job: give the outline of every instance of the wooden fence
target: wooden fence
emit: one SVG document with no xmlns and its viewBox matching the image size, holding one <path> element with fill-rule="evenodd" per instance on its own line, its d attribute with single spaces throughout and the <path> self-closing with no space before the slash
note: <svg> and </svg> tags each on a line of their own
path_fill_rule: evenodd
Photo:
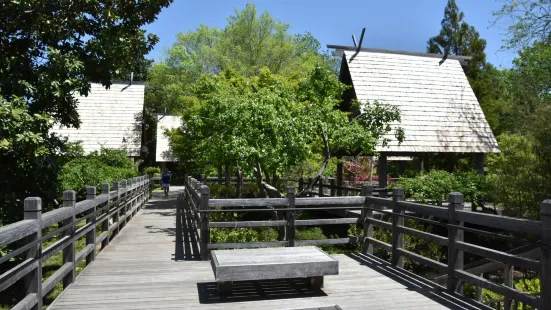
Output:
<svg viewBox="0 0 551 310">
<path fill-rule="evenodd" d="M 322 177 L 314 185 L 312 190 L 308 194 L 309 196 L 330 197 L 341 196 L 356 195 L 360 193 L 361 188 L 352 186 L 350 181 L 343 181 L 343 186 L 337 185 L 337 179 L 334 177 Z M 228 183 L 233 184 L 237 184 L 237 178 L 233 177 L 228 179 L 215 177 L 205 177 L 203 174 L 199 179 L 199 181 L 203 181 L 204 184 L 223 184 Z M 291 178 L 281 178 L 278 182 L 287 182 L 298 183 L 298 191 L 301 192 L 314 178 L 301 178 L 297 179 Z M 383 195 L 387 195 L 389 191 L 388 189 L 374 188 L 373 192 L 375 196 Z M 258 181 L 253 178 L 244 178 L 242 183 L 254 183 Z M 374 184 L 377 182 L 372 182 L 370 183 Z M 363 184 L 363 182 L 358 184 Z"/>
<path fill-rule="evenodd" d="M 109 184 L 103 184 L 101 195 L 96 195 L 96 187 L 86 187 L 86 200 L 76 202 L 76 192 L 71 190 L 63 191 L 63 207 L 42 214 L 42 202 L 40 197 L 32 197 L 24 199 L 24 220 L 0 228 L 0 246 L 16 245 L 15 249 L 0 258 L 0 264 L 22 257 L 21 262 L 0 275 L 0 292 L 4 291 L 20 280 L 24 281 L 25 297 L 11 309 L 42 309 L 43 298 L 61 281 L 64 289 L 75 281 L 77 264 L 85 260 L 87 265 L 94 261 L 97 253 L 107 247 L 109 243 L 132 218 L 150 197 L 150 178 L 144 176 L 113 183 L 112 190 Z M 63 265 L 54 273 L 42 282 L 42 266 L 45 262 L 62 251 Z M 80 238 L 86 238 L 86 246 L 77 253 L 76 244 Z M 44 250 L 42 244 L 55 239 L 58 236 L 62 236 Z"/>
<path fill-rule="evenodd" d="M 464 196 L 460 193 L 449 193 L 449 207 L 440 207 L 404 201 L 404 191 L 400 188 L 393 188 L 391 198 L 374 197 L 372 187 L 366 185 L 361 188 L 361 196 L 335 197 L 317 197 L 295 198 L 295 188 L 289 186 L 286 198 L 224 199 L 210 199 L 210 188 L 189 176 L 186 181 L 186 191 L 179 197 L 178 206 L 181 212 L 187 212 L 194 221 L 199 230 L 200 253 L 203 260 L 208 260 L 208 254 L 211 249 L 246 248 L 288 246 L 346 244 L 360 244 L 364 254 L 372 255 L 375 246 L 390 252 L 392 266 L 404 269 L 404 257 L 446 275 L 445 287 L 451 292 L 463 294 L 463 283 L 472 283 L 477 289 L 477 298 L 480 302 L 482 288 L 488 289 L 504 296 L 504 308 L 509 310 L 516 301 L 540 309 L 551 309 L 551 199 L 541 203 L 541 221 L 528 220 L 467 211 L 463 210 L 464 206 Z M 210 243 L 210 228 L 242 228 L 277 227 L 280 231 L 279 241 L 235 243 Z M 296 240 L 296 228 L 304 226 L 337 225 L 358 223 L 363 229 L 363 236 L 320 240 Z M 536 249 L 536 253 L 529 258 L 465 242 L 464 237 L 465 232 L 518 243 L 531 244 Z M 504 273 L 504 283 L 500 284 L 464 269 L 464 252 L 485 258 L 502 266 Z M 404 235 L 425 240 L 447 248 L 447 264 L 405 249 Z M 210 222 L 210 214 L 216 212 L 277 212 L 277 220 L 262 221 Z M 527 294 L 513 288 L 513 273 L 515 269 L 535 271 L 541 278 L 541 292 L 536 295 Z M 296 211 L 307 210 L 319 210 L 334 211 L 341 209 L 361 209 L 361 218 L 344 218 L 295 220 Z M 407 227 L 405 218 L 432 225 L 444 227 L 447 231 L 447 237 Z M 373 237 L 374 227 L 391 231 L 391 243 L 387 243 Z M 510 232 L 519 236 L 533 235 L 539 241 L 535 242 L 519 237 L 488 231 L 493 229 Z M 390 218 L 389 222 L 374 218 L 374 213 L 387 213 Z M 465 227 L 465 222 L 488 228 L 488 230 Z M 425 215 L 429 218 L 410 215 Z"/>
</svg>

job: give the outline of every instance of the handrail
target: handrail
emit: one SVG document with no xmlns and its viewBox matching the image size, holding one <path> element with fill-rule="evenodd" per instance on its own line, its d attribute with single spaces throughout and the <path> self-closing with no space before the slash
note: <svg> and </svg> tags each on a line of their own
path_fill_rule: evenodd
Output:
<svg viewBox="0 0 551 310">
<path fill-rule="evenodd" d="M 0 275 L 0 293 L 24 277 L 28 287 L 25 297 L 13 308 L 42 309 L 42 300 L 59 282 L 63 282 L 64 289 L 75 280 L 77 264 L 82 260 L 86 259 L 86 266 L 94 261 L 97 247 L 101 252 L 127 223 L 150 198 L 151 179 L 146 176 L 141 176 L 119 182 L 114 182 L 112 192 L 109 184 L 103 184 L 101 194 L 96 196 L 96 187 L 86 187 L 87 199 L 76 203 L 76 192 L 71 190 L 63 192 L 63 206 L 59 208 L 42 214 L 42 200 L 36 196 L 24 200 L 25 219 L 15 223 L 0 227 L 0 246 L 8 246 L 17 241 L 21 240 L 12 251 L 0 259 L 0 265 L 19 255 L 25 255 L 26 259 Z M 42 277 L 42 265 L 47 259 L 63 251 L 63 265 L 43 282 Z M 46 248 L 42 250 L 42 243 L 51 239 L 60 233 L 62 237 Z M 81 238 L 86 238 L 86 246 L 77 253 L 76 248 L 76 242 Z M 58 228 L 42 236 L 42 231 L 51 227 L 58 224 Z M 96 230 L 99 226 L 102 233 L 96 238 Z M 85 219 L 86 224 L 81 227 L 76 226 Z"/>
<path fill-rule="evenodd" d="M 186 193 L 181 198 L 177 207 L 192 213 L 192 218 L 196 219 L 200 232 L 201 258 L 208 261 L 210 249 L 218 249 L 310 245 L 353 244 L 361 245 L 363 253 L 373 255 L 375 246 L 389 252 L 393 266 L 404 269 L 404 257 L 445 274 L 446 287 L 449 292 L 462 294 L 464 281 L 469 282 L 476 286 L 493 290 L 505 296 L 505 303 L 509 304 L 514 300 L 545 309 L 551 309 L 551 299 L 547 300 L 551 293 L 551 200 L 543 202 L 541 206 L 541 221 L 537 221 L 480 213 L 464 211 L 464 196 L 460 193 L 450 193 L 447 208 L 404 201 L 404 191 L 400 188 L 392 189 L 392 198 L 373 197 L 373 187 L 364 185 L 361 190 L 361 196 L 315 197 L 295 198 L 295 189 L 289 186 L 286 198 L 222 199 L 210 199 L 210 191 L 208 187 L 194 178 L 186 177 Z M 489 283 L 477 274 L 469 274 L 463 260 L 465 251 L 486 258 L 511 270 L 514 266 L 535 271 L 541 275 L 542 285 L 540 296 L 534 296 L 518 291 L 513 287 L 512 276 L 507 278 L 504 284 Z M 510 232 L 533 235 L 539 240 L 539 248 L 534 249 L 529 255 L 509 253 L 466 242 L 464 238 L 465 231 L 513 241 L 523 242 L 529 239 L 493 232 L 486 232 L 479 227 L 496 228 Z M 210 243 L 210 228 L 258 228 L 260 227 L 274 227 L 280 231 L 279 241 L 231 243 Z M 337 225 L 356 224 L 363 226 L 363 236 L 356 237 L 316 240 L 295 240 L 296 227 L 304 226 Z M 441 262 L 406 249 L 405 234 L 448 248 L 447 262 Z M 252 221 L 210 222 L 210 213 L 237 212 L 271 212 L 277 214 L 277 218 L 270 221 Z M 316 210 L 332 211 L 352 209 L 362 210 L 359 218 L 348 218 L 296 220 L 295 213 L 302 210 Z M 406 226 L 405 219 L 447 227 L 448 235 L 440 235 L 416 229 Z M 375 239 L 373 232 L 375 226 L 392 232 L 392 241 L 388 243 Z M 374 218 L 375 213 L 382 213 L 390 216 L 390 222 Z M 538 260 L 532 254 L 539 250 L 547 254 L 537 255 Z M 476 228 L 465 227 L 466 224 L 476 225 Z M 430 219 L 414 215 L 427 215 Z M 443 283 L 442 275 L 438 282 Z"/>
</svg>

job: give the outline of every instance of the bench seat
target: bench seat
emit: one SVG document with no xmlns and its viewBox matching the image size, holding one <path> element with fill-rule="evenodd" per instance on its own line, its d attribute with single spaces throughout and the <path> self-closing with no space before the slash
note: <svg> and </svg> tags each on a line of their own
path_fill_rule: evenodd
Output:
<svg viewBox="0 0 551 310">
<path fill-rule="evenodd" d="M 231 282 L 236 281 L 281 279 L 300 278 L 309 278 L 312 286 L 320 289 L 323 285 L 323 276 L 328 275 L 338 275 L 338 261 L 334 259 L 317 247 L 310 246 L 304 247 L 259 248 L 255 249 L 223 250 L 215 250 L 211 251 L 211 263 L 215 278 L 219 285 L 220 291 L 226 291 L 231 288 Z"/>
</svg>

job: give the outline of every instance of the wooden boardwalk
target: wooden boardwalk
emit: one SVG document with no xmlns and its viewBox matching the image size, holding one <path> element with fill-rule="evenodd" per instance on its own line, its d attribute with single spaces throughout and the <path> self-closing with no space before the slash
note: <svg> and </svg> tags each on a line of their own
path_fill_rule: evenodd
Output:
<svg viewBox="0 0 551 310">
<path fill-rule="evenodd" d="M 340 309 L 447 309 L 479 309 L 474 306 L 448 294 L 420 278 L 414 277 L 375 258 L 362 255 L 333 255 L 339 262 L 339 276 L 326 276 L 323 291 L 310 291 L 302 279 L 235 283 L 231 297 L 220 298 L 216 294 L 216 285 L 210 263 L 198 260 L 197 246 L 193 232 L 185 231 L 182 241 L 185 260 L 175 260 L 176 224 L 175 208 L 177 191 L 182 189 L 174 187 L 169 198 L 162 198 L 162 192 L 156 192 L 146 207 L 134 218 L 96 259 L 77 279 L 49 308 L 53 310 L 71 309 Z"/>
</svg>

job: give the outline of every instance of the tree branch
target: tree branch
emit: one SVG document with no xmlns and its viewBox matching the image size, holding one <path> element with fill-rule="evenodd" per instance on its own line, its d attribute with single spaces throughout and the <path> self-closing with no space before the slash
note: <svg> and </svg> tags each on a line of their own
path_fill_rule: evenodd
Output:
<svg viewBox="0 0 551 310">
<path fill-rule="evenodd" d="M 271 185 L 265 182 L 262 182 L 262 186 L 264 187 L 271 197 L 281 198 L 285 198 L 285 197 L 278 189 Z"/>
</svg>

